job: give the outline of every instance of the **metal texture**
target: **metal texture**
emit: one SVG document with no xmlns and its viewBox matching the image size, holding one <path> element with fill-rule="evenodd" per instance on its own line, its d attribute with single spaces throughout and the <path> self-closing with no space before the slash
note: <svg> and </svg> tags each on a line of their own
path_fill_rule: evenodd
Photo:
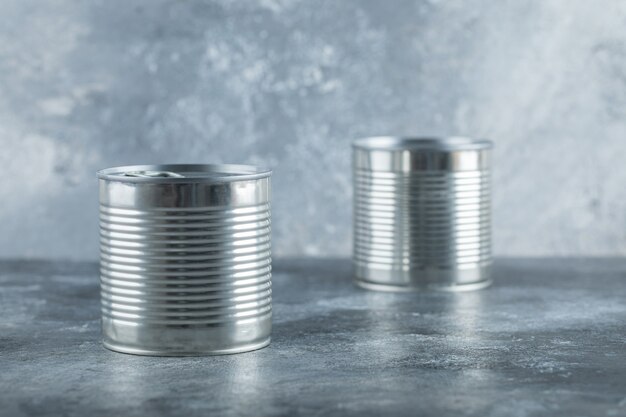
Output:
<svg viewBox="0 0 626 417">
<path fill-rule="evenodd" d="M 490 157 L 492 145 L 491 141 L 457 137 L 437 139 L 414 138 L 373 137 L 358 140 L 353 143 L 354 197 L 354 235 L 353 258 L 355 279 L 358 285 L 374 290 L 417 290 L 421 289 L 466 290 L 482 288 L 490 284 L 491 250 L 491 232 Z"/>
<path fill-rule="evenodd" d="M 98 172 L 100 191 L 101 292 L 103 342 L 107 348 L 125 353 L 174 356 L 235 353 L 257 349 L 269 345 L 271 322 L 270 171 L 240 165 L 156 165 L 112 168 Z"/>
</svg>

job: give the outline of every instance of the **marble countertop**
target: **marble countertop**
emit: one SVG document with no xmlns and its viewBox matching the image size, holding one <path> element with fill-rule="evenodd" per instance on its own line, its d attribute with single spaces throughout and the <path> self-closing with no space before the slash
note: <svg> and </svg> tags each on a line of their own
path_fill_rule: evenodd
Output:
<svg viewBox="0 0 626 417">
<path fill-rule="evenodd" d="M 97 264 L 35 261 L 0 261 L 0 416 L 112 416 L 165 415 L 284 416 L 385 415 L 462 416 L 626 416 L 626 259 L 497 259 L 494 285 L 486 290 L 467 293 L 378 293 L 359 289 L 351 284 L 349 259 L 287 259 L 274 261 L 274 331 L 270 347 L 246 354 L 212 357 L 180 358 L 141 357 L 110 352 L 100 344 Z"/>
</svg>

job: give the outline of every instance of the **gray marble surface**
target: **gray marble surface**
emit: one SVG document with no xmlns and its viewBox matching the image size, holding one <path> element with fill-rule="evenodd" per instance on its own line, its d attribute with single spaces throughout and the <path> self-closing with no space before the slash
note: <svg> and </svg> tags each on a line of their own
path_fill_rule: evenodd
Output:
<svg viewBox="0 0 626 417">
<path fill-rule="evenodd" d="M 332 416 L 336 415 L 515 416 L 625 416 L 626 408 L 626 259 L 548 259 L 540 260 L 500 259 L 495 267 L 495 286 L 481 292 L 400 294 L 367 292 L 351 285 L 349 260 L 292 259 L 275 261 L 274 297 L 275 325 L 271 347 L 255 352 L 231 356 L 192 358 L 160 358 L 125 355 L 108 351 L 100 345 L 97 265 L 89 263 L 2 261 L 0 270 L 0 416 L 39 416 L 236 415 Z"/>
<path fill-rule="evenodd" d="M 52 1 L 6 0 L 0 1 L 0 163 L 5 174 L 0 182 L 0 195 L 7 196 L 0 205 L 0 253 L 2 257 L 95 260 L 98 252 L 96 169 L 123 164 L 173 163 L 246 163 L 273 167 L 273 250 L 279 256 L 350 256 L 351 197 L 350 142 L 356 137 L 374 135 L 470 135 L 494 139 L 494 248 L 500 256 L 626 256 L 626 168 L 626 0 L 315 0 L 56 0 Z"/>
</svg>

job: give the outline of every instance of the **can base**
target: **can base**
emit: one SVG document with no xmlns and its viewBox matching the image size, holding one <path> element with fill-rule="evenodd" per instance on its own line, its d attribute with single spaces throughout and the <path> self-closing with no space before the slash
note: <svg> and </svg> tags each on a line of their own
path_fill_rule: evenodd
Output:
<svg viewBox="0 0 626 417">
<path fill-rule="evenodd" d="M 143 323 L 130 323 L 107 317 L 102 318 L 102 340 L 105 347 L 118 352 L 138 355 L 157 356 L 202 356 L 232 354 L 245 352 L 262 348 L 270 344 L 271 330 L 271 313 L 264 316 L 237 322 L 229 322 L 212 325 L 191 326 L 187 325 L 170 325 Z"/>
<path fill-rule="evenodd" d="M 261 349 L 266 347 L 270 344 L 271 338 L 268 337 L 267 339 L 260 342 L 229 349 L 200 351 L 178 351 L 156 350 L 147 350 L 125 346 L 103 341 L 103 346 L 112 351 L 120 353 L 144 356 L 180 357 L 191 356 L 210 356 L 225 355 L 249 352 Z"/>
<path fill-rule="evenodd" d="M 389 269 L 381 269 L 355 262 L 353 275 L 356 285 L 369 290 L 399 292 L 428 291 L 471 291 L 486 288 L 492 283 L 491 276 L 491 264 L 478 264 L 468 268 L 460 269 L 411 269 L 407 270 Z"/>
<path fill-rule="evenodd" d="M 443 285 L 409 286 L 394 285 L 374 283 L 356 279 L 354 281 L 357 286 L 363 289 L 386 292 L 423 292 L 433 291 L 456 292 L 463 292 L 479 290 L 489 287 L 493 281 L 491 280 L 486 280 L 478 282 L 465 284 Z"/>
</svg>

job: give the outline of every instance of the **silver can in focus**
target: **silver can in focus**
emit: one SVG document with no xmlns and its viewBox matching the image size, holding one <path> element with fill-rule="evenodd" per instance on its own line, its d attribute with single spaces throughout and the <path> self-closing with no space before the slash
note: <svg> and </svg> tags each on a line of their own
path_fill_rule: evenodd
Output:
<svg viewBox="0 0 626 417">
<path fill-rule="evenodd" d="M 98 172 L 100 190 L 101 296 L 103 343 L 109 349 L 131 354 L 176 356 L 238 353 L 260 348 L 269 344 L 271 327 L 270 171 L 248 166 L 230 165 L 150 165 L 112 168 Z"/>
<path fill-rule="evenodd" d="M 353 258 L 355 279 L 358 285 L 375 290 L 417 290 L 421 289 L 466 290 L 481 288 L 490 285 L 491 251 L 491 221 L 490 160 L 492 144 L 489 140 L 454 137 L 437 139 L 417 138 L 372 137 L 356 140 L 353 144 L 354 216 Z"/>
</svg>

